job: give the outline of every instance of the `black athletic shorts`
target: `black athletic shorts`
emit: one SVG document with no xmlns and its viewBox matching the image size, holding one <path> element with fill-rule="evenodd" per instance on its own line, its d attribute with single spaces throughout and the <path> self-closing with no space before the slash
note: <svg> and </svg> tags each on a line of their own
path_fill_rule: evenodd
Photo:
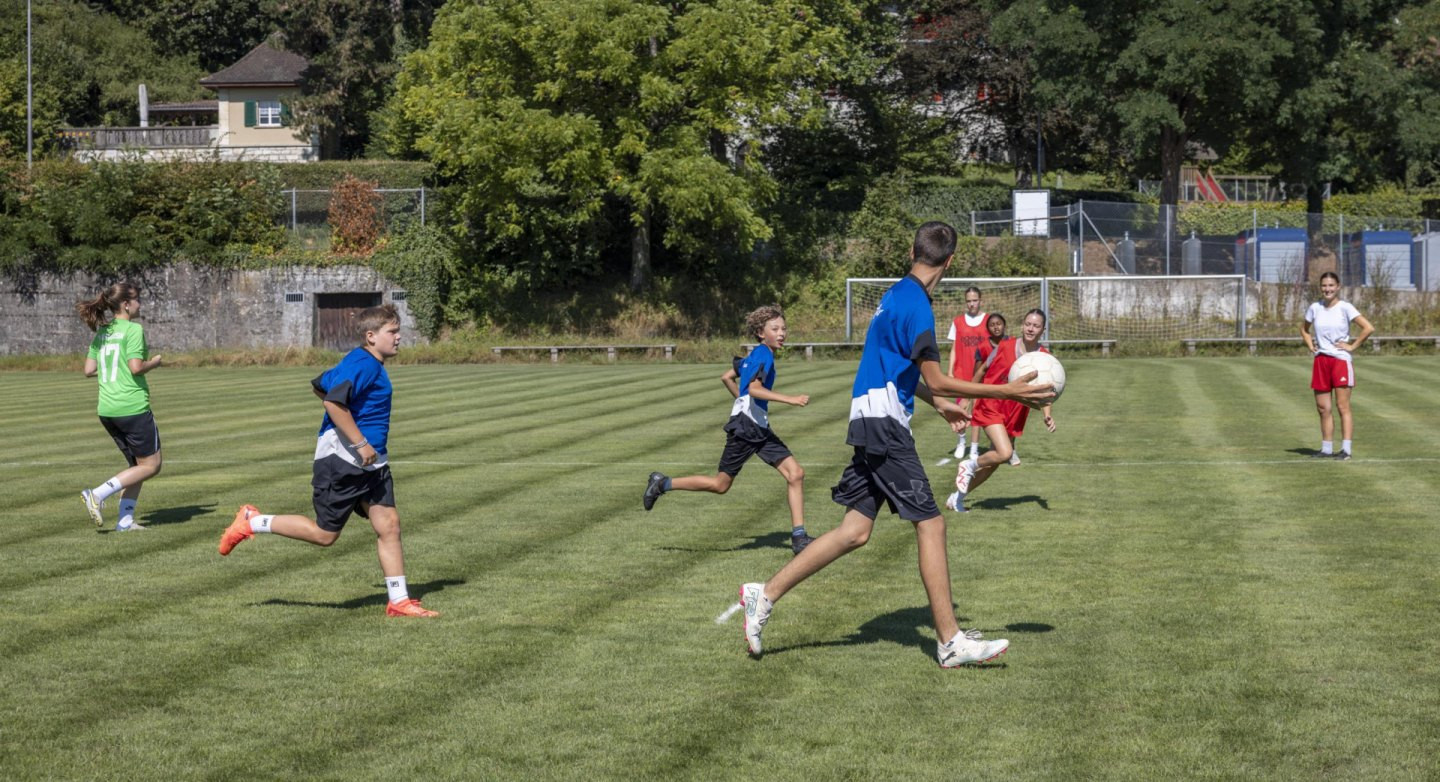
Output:
<svg viewBox="0 0 1440 782">
<path fill-rule="evenodd" d="M 367 505 L 396 506 L 392 478 L 388 466 L 363 471 L 331 469 L 330 459 L 315 461 L 314 476 L 312 480 L 313 502 L 317 526 L 331 532 L 340 532 L 353 512 L 368 519 Z"/>
<path fill-rule="evenodd" d="M 783 441 L 766 427 L 764 440 L 752 440 L 744 439 L 731 432 L 727 432 L 727 441 L 719 463 L 718 471 L 734 477 L 738 474 L 746 461 L 753 455 L 758 454 L 767 465 L 775 466 L 792 454 Z"/>
<path fill-rule="evenodd" d="M 911 449 L 883 454 L 867 454 L 864 448 L 857 447 L 851 463 L 843 473 L 839 483 L 832 488 L 832 499 L 837 503 L 861 513 L 871 519 L 876 518 L 882 499 L 892 512 L 909 521 L 918 522 L 941 515 L 932 493 L 927 474 L 915 451 Z"/>
<path fill-rule="evenodd" d="M 136 466 L 138 457 L 148 457 L 160 451 L 161 445 L 160 436 L 152 412 L 148 410 L 137 415 L 118 417 L 98 417 L 102 424 L 126 459 L 130 466 Z"/>
</svg>

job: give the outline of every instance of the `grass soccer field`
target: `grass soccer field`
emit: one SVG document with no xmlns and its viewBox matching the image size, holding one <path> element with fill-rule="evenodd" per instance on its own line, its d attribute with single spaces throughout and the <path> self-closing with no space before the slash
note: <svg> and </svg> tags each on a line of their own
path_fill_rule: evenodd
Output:
<svg viewBox="0 0 1440 782">
<path fill-rule="evenodd" d="M 652 468 L 676 475 L 714 471 L 730 406 L 716 366 L 647 364 L 596 366 L 396 366 L 391 453 L 412 593 L 443 614 L 438 620 L 387 619 L 372 532 L 357 518 L 331 549 L 260 535 L 221 559 L 216 540 L 240 504 L 309 514 L 310 460 L 321 409 L 307 387 L 316 368 L 164 369 L 149 376 L 167 463 L 140 500 L 145 533 L 96 532 L 77 494 L 113 475 L 123 463 L 94 417 L 95 384 L 78 373 L 0 373 L 7 403 L 7 446 L 0 469 L 0 779 L 526 779 L 874 780 L 1435 779 L 1440 773 L 1440 457 L 1435 357 L 1361 357 L 1354 461 L 1307 459 L 1319 439 L 1305 358 L 1072 360 L 1054 435 L 1034 421 L 1018 445 L 1023 465 L 1003 468 L 971 497 L 972 513 L 946 516 L 960 625 L 1012 640 L 998 666 L 939 670 L 910 525 L 883 513 L 871 542 L 799 587 L 776 606 L 761 661 L 746 657 L 737 617 L 718 624 L 742 581 L 765 579 L 789 558 L 783 479 L 754 459 L 725 496 L 672 492 L 646 514 L 639 498 Z M 806 469 L 807 526 L 816 535 L 839 523 L 828 493 L 850 455 L 844 441 L 854 363 L 781 360 L 776 390 L 813 396 L 808 408 L 772 406 L 772 423 Z M 937 465 L 955 443 L 937 414 L 919 409 L 914 427 L 936 491 L 949 491 L 955 465 Z"/>
</svg>

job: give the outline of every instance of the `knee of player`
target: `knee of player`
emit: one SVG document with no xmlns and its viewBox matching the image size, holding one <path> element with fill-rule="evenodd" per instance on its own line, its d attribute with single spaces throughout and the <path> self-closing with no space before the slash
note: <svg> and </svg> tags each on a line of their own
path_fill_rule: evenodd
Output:
<svg viewBox="0 0 1440 782">
<path fill-rule="evenodd" d="M 791 466 L 788 470 L 783 473 L 788 483 L 795 484 L 802 484 L 805 476 L 804 469 L 797 463 Z"/>
<path fill-rule="evenodd" d="M 321 529 L 312 539 L 313 544 L 323 547 L 329 547 L 335 543 L 339 537 L 339 533 Z"/>
<path fill-rule="evenodd" d="M 719 494 L 726 494 L 733 484 L 733 476 L 725 473 L 718 473 L 712 485 L 712 492 Z"/>
</svg>

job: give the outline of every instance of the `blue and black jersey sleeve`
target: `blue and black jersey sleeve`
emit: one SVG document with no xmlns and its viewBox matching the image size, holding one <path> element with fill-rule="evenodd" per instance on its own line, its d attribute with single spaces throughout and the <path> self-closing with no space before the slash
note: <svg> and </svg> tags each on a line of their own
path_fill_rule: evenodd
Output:
<svg viewBox="0 0 1440 782">
<path fill-rule="evenodd" d="M 353 385 L 351 380 L 347 379 L 327 389 L 326 384 L 326 378 L 331 372 L 328 371 L 311 380 L 312 387 L 321 394 L 324 400 L 344 406 L 349 407 Z"/>
<path fill-rule="evenodd" d="M 940 358 L 940 353 L 934 331 L 930 329 L 918 334 L 913 341 L 910 356 L 911 360 L 917 362 L 929 360 L 939 362 Z"/>
</svg>

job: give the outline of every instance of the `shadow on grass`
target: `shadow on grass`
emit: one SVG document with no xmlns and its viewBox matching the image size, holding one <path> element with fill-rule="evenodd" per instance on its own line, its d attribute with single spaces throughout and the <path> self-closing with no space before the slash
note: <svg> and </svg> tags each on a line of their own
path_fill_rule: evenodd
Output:
<svg viewBox="0 0 1440 782">
<path fill-rule="evenodd" d="M 1286 450 L 1286 452 L 1307 457 L 1315 457 L 1321 455 L 1321 451 L 1319 449 L 1311 448 L 1292 448 Z"/>
<path fill-rule="evenodd" d="M 170 524 L 178 524 L 187 522 L 198 516 L 208 515 L 214 512 L 216 506 L 212 504 L 207 506 L 196 505 L 159 509 L 141 517 L 138 521 L 143 527 L 155 527 Z M 99 534 L 109 534 L 117 531 L 113 528 L 98 530 Z"/>
<path fill-rule="evenodd" d="M 388 597 L 385 591 L 340 602 L 319 602 L 272 599 L 250 604 L 254 606 L 276 606 L 325 608 L 349 610 L 387 605 Z M 447 587 L 465 584 L 465 580 L 441 579 L 423 583 L 409 585 L 413 597 L 422 598 L 433 592 L 438 592 Z"/>
<path fill-rule="evenodd" d="M 667 546 L 659 546 L 656 550 L 667 551 L 690 552 L 729 552 L 775 548 L 790 549 L 791 534 L 786 531 L 779 531 L 753 537 L 750 541 L 736 546 L 725 548 L 702 548 Z"/>
<path fill-rule="evenodd" d="M 803 649 L 861 645 L 885 642 L 913 648 L 933 661 L 936 643 L 932 627 L 932 616 L 928 605 L 903 609 L 881 615 L 865 623 L 855 632 L 839 640 L 814 642 L 768 648 L 764 651 L 767 656 Z M 987 638 L 998 637 L 1002 634 L 1033 633 L 1051 632 L 1055 629 L 1052 625 L 1032 622 L 1010 623 L 1000 630 L 981 629 Z M 1005 668 L 1004 662 L 993 662 L 979 667 L 990 668 Z M 964 617 L 957 617 L 963 628 L 968 620 Z"/>
<path fill-rule="evenodd" d="M 1038 504 L 1042 510 L 1049 510 L 1048 502 L 1042 497 L 1034 494 L 1015 497 L 1005 497 L 989 498 L 971 503 L 968 507 L 972 509 L 995 510 L 1010 510 L 1014 506 L 1029 503 Z"/>
</svg>

